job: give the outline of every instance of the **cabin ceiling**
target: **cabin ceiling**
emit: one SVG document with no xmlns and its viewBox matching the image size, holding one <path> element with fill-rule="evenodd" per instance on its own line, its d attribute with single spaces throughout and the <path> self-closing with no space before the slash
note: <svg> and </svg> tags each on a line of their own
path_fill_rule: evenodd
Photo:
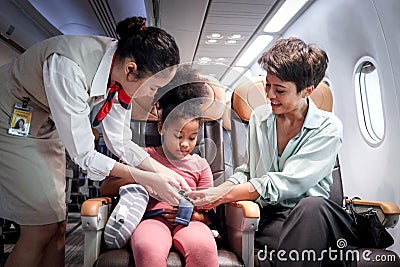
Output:
<svg viewBox="0 0 400 267">
<path fill-rule="evenodd" d="M 2 0 L 0 4 L 0 30 L 2 35 L 10 38 L 21 46 L 25 48 L 42 39 L 58 34 L 108 35 L 115 36 L 114 28 L 117 22 L 127 17 L 134 16 L 144 16 L 148 18 L 149 24 L 161 27 L 174 36 L 179 46 L 181 53 L 182 62 L 194 62 L 196 68 L 205 74 L 211 75 L 220 80 L 227 76 L 228 69 L 234 66 L 235 62 L 256 33 L 262 32 L 262 27 L 269 17 L 284 1 L 280 0 L 222 0 L 68 0 Z M 21 25 L 20 15 L 24 16 L 23 20 L 32 27 L 36 25 L 41 30 L 41 34 L 30 36 L 32 32 L 27 26 Z M 207 44 L 207 37 L 214 33 L 222 34 L 222 38 L 217 40 L 215 44 Z M 228 44 L 228 37 L 238 33 L 242 38 L 237 40 L 237 44 Z M 15 26 L 14 33 L 7 36 L 6 32 L 11 24 Z"/>
<path fill-rule="evenodd" d="M 266 18 L 267 14 L 269 14 L 276 0 L 253 0 L 248 2 L 240 0 L 211 0 L 203 23 L 201 32 L 197 44 L 195 53 L 192 59 L 197 62 L 202 62 L 200 65 L 205 73 L 212 75 L 219 79 L 225 74 L 227 66 L 231 66 L 238 57 L 244 47 L 258 30 L 260 26 Z M 207 44 L 208 38 L 212 33 L 220 33 L 224 38 L 217 40 L 217 44 Z M 230 36 L 239 34 L 243 37 L 238 39 L 236 44 L 231 44 L 227 43 Z M 208 63 L 200 60 L 201 58 L 209 58 L 213 60 Z"/>
</svg>

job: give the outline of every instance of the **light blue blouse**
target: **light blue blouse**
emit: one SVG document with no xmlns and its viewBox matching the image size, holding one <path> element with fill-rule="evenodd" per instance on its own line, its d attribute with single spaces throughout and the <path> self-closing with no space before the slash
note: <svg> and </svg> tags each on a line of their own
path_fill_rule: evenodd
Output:
<svg viewBox="0 0 400 267">
<path fill-rule="evenodd" d="M 253 112 L 249 122 L 247 142 L 247 154 L 248 162 L 236 168 L 234 173 L 228 180 L 236 184 L 250 181 L 260 195 L 257 201 L 262 207 L 268 204 L 279 204 L 286 207 L 292 207 L 301 199 L 307 196 L 321 196 L 328 198 L 332 181 L 332 172 L 338 151 L 342 143 L 343 127 L 341 121 L 332 113 L 324 111 L 318 109 L 313 102 L 307 99 L 309 106 L 305 120 L 300 132 L 289 141 L 282 154 L 278 159 L 276 124 L 276 116 L 269 105 L 264 105 L 256 108 Z"/>
</svg>

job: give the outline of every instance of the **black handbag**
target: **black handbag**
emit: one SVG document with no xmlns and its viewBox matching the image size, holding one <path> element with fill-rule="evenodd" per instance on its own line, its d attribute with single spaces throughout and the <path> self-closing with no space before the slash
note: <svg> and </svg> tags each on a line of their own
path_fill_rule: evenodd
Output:
<svg viewBox="0 0 400 267">
<path fill-rule="evenodd" d="M 353 200 L 356 199 L 361 199 L 356 197 L 350 200 L 348 205 L 353 219 L 356 225 L 356 230 L 359 241 L 359 246 L 367 248 L 386 248 L 390 246 L 394 243 L 394 240 L 382 224 L 377 215 L 377 211 L 370 207 L 367 211 L 361 212 L 356 212 L 354 207 Z"/>
</svg>

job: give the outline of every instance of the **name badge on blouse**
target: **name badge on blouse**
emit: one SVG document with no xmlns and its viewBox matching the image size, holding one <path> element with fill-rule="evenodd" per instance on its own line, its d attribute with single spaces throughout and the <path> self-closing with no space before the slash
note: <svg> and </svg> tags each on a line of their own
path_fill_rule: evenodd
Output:
<svg viewBox="0 0 400 267">
<path fill-rule="evenodd" d="M 24 97 L 22 103 L 15 103 L 13 111 L 11 115 L 10 126 L 8 132 L 10 135 L 23 136 L 27 136 L 29 132 L 29 127 L 30 127 L 33 110 L 33 107 L 27 105 L 30 100 L 31 99 L 28 97 Z"/>
</svg>

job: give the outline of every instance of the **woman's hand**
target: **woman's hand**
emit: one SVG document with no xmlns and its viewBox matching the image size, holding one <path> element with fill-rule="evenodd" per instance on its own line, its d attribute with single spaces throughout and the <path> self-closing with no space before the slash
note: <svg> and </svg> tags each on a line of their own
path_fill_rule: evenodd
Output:
<svg viewBox="0 0 400 267">
<path fill-rule="evenodd" d="M 229 202 L 229 200 L 225 199 L 225 196 L 236 186 L 233 185 L 229 186 L 221 186 L 209 188 L 204 190 L 188 192 L 184 195 L 188 197 L 198 209 L 201 209 L 208 210 L 217 206 L 224 203 Z"/>
<path fill-rule="evenodd" d="M 178 205 L 181 198 L 181 196 L 178 192 L 179 185 L 176 180 L 172 179 L 168 175 L 161 174 L 151 173 L 152 178 L 147 180 L 145 187 L 148 191 L 151 196 L 161 201 L 166 202 L 171 205 Z M 151 188 L 147 188 L 147 186 Z"/>
<path fill-rule="evenodd" d="M 157 184 L 154 186 L 150 184 L 144 185 L 142 184 L 148 192 L 150 196 L 160 201 L 163 201 L 174 206 L 175 205 L 179 205 L 179 204 L 181 197 L 178 192 L 179 191 L 181 187 L 179 183 L 173 178 L 172 179 L 169 175 L 158 173 L 152 173 L 152 175 L 157 176 L 163 181 L 160 181 L 161 184 Z M 168 195 L 168 188 L 171 192 L 171 188 L 167 185 L 169 185 L 173 188 L 173 192 L 172 190 L 174 200 L 171 203 L 170 197 Z M 160 185 L 166 183 L 166 186 L 165 184 L 166 189 L 163 189 L 163 185 Z"/>
<path fill-rule="evenodd" d="M 176 180 L 165 174 L 155 173 L 145 171 L 134 168 L 124 164 L 134 180 L 138 183 L 144 186 L 151 196 L 155 197 L 156 199 L 164 201 L 172 205 L 178 205 L 181 198 L 181 196 L 178 192 L 179 184 Z"/>
<path fill-rule="evenodd" d="M 177 186 L 173 185 L 179 190 L 181 189 L 187 192 L 191 191 L 191 189 L 184 178 L 180 175 L 174 171 L 160 164 L 159 168 L 159 173 L 162 173 L 164 178 L 165 177 L 171 184 L 170 180 L 173 179 L 179 185 Z"/>
<path fill-rule="evenodd" d="M 190 192 L 191 190 L 191 189 L 184 178 L 180 175 L 174 171 L 171 170 L 167 168 L 167 173 L 164 172 L 165 175 L 168 176 L 168 179 L 173 179 L 177 182 L 179 186 L 178 190 L 182 189 L 183 190 L 186 192 Z"/>
<path fill-rule="evenodd" d="M 140 169 L 161 174 L 159 175 L 163 174 L 162 177 L 165 177 L 169 183 L 173 186 L 177 188 L 177 190 L 183 189 L 186 192 L 192 191 L 191 190 L 189 186 L 183 177 L 174 171 L 166 167 L 154 159 L 150 157 L 148 157 L 138 166 Z M 174 183 L 170 181 L 172 179 L 176 181 L 176 183 Z"/>
</svg>

